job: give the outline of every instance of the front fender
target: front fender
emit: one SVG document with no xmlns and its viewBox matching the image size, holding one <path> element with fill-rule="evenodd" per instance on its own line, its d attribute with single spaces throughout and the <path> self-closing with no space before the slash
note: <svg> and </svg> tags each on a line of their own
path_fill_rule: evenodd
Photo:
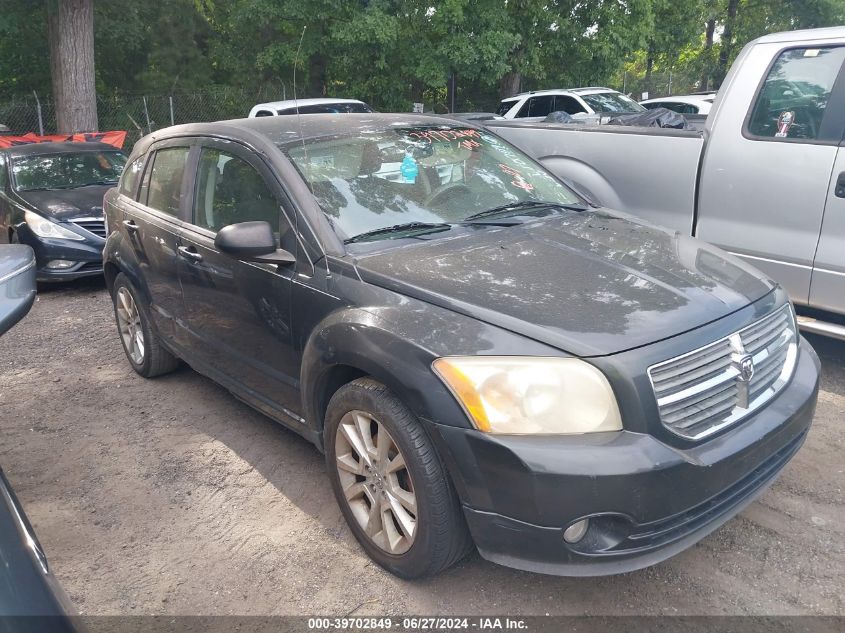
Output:
<svg viewBox="0 0 845 633">
<path fill-rule="evenodd" d="M 431 362 L 439 356 L 405 331 L 392 319 L 385 319 L 382 313 L 386 311 L 395 316 L 394 309 L 382 309 L 344 308 L 329 315 L 313 331 L 305 346 L 301 371 L 302 398 L 305 418 L 315 431 L 322 432 L 324 410 L 329 397 L 324 393 L 335 369 L 347 367 L 372 377 L 389 387 L 416 415 L 448 425 L 469 428 L 471 424 L 460 407 L 431 369 Z M 392 324 L 388 330 L 386 323 Z"/>
</svg>

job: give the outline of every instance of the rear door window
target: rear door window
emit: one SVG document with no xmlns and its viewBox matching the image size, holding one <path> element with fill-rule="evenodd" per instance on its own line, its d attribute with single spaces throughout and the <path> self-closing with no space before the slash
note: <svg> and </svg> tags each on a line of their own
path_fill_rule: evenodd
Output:
<svg viewBox="0 0 845 633">
<path fill-rule="evenodd" d="M 520 110 L 518 117 L 534 117 L 547 116 L 553 109 L 554 99 L 554 95 L 542 95 L 544 96 L 531 97 L 527 102 Z"/>
<path fill-rule="evenodd" d="M 148 169 L 149 177 L 142 186 L 141 202 L 146 196 L 146 205 L 161 212 L 174 216 L 178 216 L 180 207 L 182 184 L 189 148 L 185 147 L 174 147 L 159 150 L 154 154 L 152 168 Z"/>
<path fill-rule="evenodd" d="M 564 95 L 557 95 L 554 100 L 554 107 L 553 111 L 562 111 L 572 115 L 573 114 L 582 113 L 586 112 L 585 108 L 573 97 Z"/>
<path fill-rule="evenodd" d="M 808 141 L 824 139 L 823 124 L 835 82 L 845 60 L 845 47 L 796 48 L 782 52 L 772 66 L 758 94 L 747 125 L 747 131 L 753 136 L 774 139 L 795 139 Z M 838 133 L 841 138 L 841 128 Z"/>
</svg>

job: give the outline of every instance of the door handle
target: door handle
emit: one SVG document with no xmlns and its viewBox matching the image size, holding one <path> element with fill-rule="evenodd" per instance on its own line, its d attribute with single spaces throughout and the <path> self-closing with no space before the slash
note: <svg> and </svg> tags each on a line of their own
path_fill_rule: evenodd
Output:
<svg viewBox="0 0 845 633">
<path fill-rule="evenodd" d="M 183 246 L 179 246 L 177 250 L 180 256 L 192 262 L 201 262 L 203 258 L 202 255 L 189 247 Z"/>
<path fill-rule="evenodd" d="M 835 196 L 841 198 L 845 198 L 845 171 L 839 174 L 836 184 L 835 191 Z"/>
<path fill-rule="evenodd" d="M 132 220 L 123 220 L 122 224 L 128 231 L 133 232 L 137 232 L 139 228 L 137 224 Z"/>
</svg>

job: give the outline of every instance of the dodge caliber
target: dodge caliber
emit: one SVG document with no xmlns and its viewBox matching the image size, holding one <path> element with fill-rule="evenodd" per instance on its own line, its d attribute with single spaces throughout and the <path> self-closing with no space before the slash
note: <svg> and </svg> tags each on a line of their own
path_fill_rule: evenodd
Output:
<svg viewBox="0 0 845 633">
<path fill-rule="evenodd" d="M 607 575 L 652 565 L 688 547 L 745 508 L 774 480 L 804 442 L 816 405 L 819 365 L 815 352 L 797 333 L 793 310 L 783 290 L 750 266 L 706 243 L 632 219 L 623 212 L 595 207 L 513 146 L 467 123 L 423 116 L 371 114 L 263 118 L 172 127 L 138 141 L 119 183 L 104 199 L 109 228 L 103 263 L 121 341 L 130 365 L 145 378 L 167 373 L 184 361 L 260 411 L 304 436 L 324 453 L 331 486 L 348 525 L 369 557 L 400 577 L 418 577 L 447 568 L 475 547 L 485 559 L 513 567 L 559 575 Z"/>
</svg>

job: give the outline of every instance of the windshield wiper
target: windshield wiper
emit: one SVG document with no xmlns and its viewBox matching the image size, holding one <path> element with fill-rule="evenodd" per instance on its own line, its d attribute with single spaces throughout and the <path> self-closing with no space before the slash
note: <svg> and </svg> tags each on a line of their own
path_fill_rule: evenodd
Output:
<svg viewBox="0 0 845 633">
<path fill-rule="evenodd" d="M 566 203 L 535 201 L 523 201 L 498 206 L 468 216 L 464 221 L 470 221 L 493 216 L 502 215 L 525 209 L 554 207 L 577 211 L 582 211 L 587 210 L 587 206 L 577 203 Z"/>
<path fill-rule="evenodd" d="M 371 230 L 356 235 L 343 241 L 347 244 L 367 240 L 368 238 L 375 237 L 382 235 L 401 234 L 417 235 L 451 229 L 453 225 L 446 223 L 435 223 L 414 221 Z"/>
</svg>

